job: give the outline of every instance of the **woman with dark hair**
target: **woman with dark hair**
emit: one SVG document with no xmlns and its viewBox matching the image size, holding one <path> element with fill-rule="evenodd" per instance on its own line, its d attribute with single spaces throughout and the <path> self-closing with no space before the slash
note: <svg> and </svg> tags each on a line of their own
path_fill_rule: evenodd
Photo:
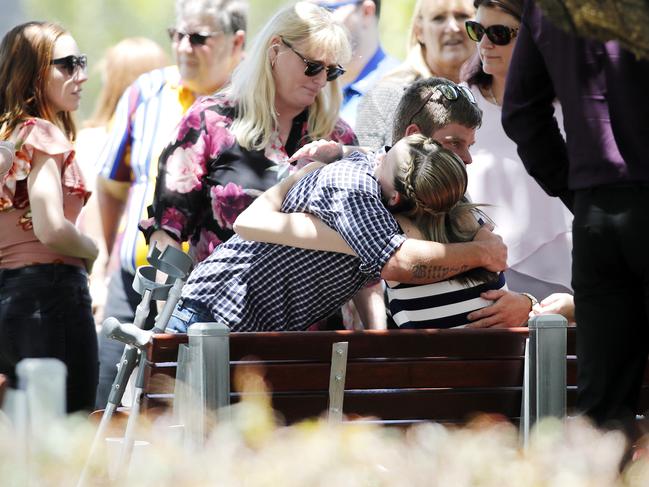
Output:
<svg viewBox="0 0 649 487">
<path fill-rule="evenodd" d="M 83 84 L 86 80 L 86 56 L 81 54 L 72 36 L 57 24 L 46 22 L 28 22 L 14 28 L 5 35 L 0 47 L 0 139 L 14 142 L 15 154 L 11 167 L 0 180 L 0 324 L 0 372 L 15 380 L 15 364 L 25 357 L 55 357 L 67 365 L 67 408 L 69 412 L 93 407 L 97 380 L 97 339 L 91 309 L 87 272 L 91 269 L 98 252 L 95 242 L 77 229 L 74 222 L 89 195 L 76 161 L 72 143 L 76 132 L 71 113 L 78 109 Z"/>
<path fill-rule="evenodd" d="M 476 19 L 465 23 L 467 34 L 477 45 L 477 53 L 463 68 L 463 78 L 470 87 L 483 114 L 482 126 L 476 135 L 476 141 L 472 149 L 473 164 L 467 167 L 469 178 L 468 191 L 472 199 L 486 205 L 483 211 L 498 224 L 497 230 L 508 247 L 508 269 L 505 273 L 509 289 L 518 292 L 528 292 L 541 300 L 554 293 L 570 292 L 572 235 L 571 230 L 571 214 L 558 199 L 549 197 L 526 171 L 517 154 L 515 144 L 508 139 L 501 125 L 501 107 L 507 74 L 521 19 L 523 0 L 475 0 Z M 555 112 L 560 128 L 562 124 L 561 113 L 557 104 Z"/>
</svg>

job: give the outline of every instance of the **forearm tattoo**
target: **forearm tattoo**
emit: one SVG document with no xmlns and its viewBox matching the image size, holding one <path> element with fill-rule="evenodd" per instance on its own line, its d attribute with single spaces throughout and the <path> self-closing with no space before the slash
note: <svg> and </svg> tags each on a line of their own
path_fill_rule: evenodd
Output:
<svg viewBox="0 0 649 487">
<path fill-rule="evenodd" d="M 451 266 L 425 265 L 420 264 L 412 266 L 412 274 L 414 279 L 429 279 L 434 281 L 441 280 L 460 274 L 469 270 L 471 268 L 466 265 L 457 266 L 455 267 Z"/>
</svg>

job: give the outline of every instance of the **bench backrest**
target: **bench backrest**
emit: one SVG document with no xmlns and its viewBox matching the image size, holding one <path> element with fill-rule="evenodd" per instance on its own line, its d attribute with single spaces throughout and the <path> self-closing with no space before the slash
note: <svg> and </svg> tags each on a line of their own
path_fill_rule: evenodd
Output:
<svg viewBox="0 0 649 487">
<path fill-rule="evenodd" d="M 421 420 L 434 420 L 444 422 L 464 422 L 479 412 L 498 414 L 517 422 L 520 415 L 527 327 L 502 330 L 485 329 L 367 331 L 230 333 L 230 370 L 262 367 L 272 393 L 273 406 L 290 422 L 321 414 L 327 407 L 332 343 L 349 342 L 343 411 L 348 415 L 376 417 L 388 422 L 413 422 Z M 176 359 L 179 345 L 188 341 L 187 335 L 156 335 L 148 351 L 148 368 L 144 402 L 145 408 L 168 404 L 172 398 L 173 384 L 167 379 L 175 376 Z M 241 395 L 231 390 L 231 402 L 239 401 Z"/>
</svg>

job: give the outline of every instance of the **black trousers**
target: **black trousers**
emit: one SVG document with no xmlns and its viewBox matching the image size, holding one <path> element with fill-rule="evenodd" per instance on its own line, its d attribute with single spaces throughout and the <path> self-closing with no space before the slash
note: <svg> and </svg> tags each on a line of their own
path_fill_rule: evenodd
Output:
<svg viewBox="0 0 649 487">
<path fill-rule="evenodd" d="M 134 275 L 122 270 L 118 270 L 111 277 L 109 285 L 106 304 L 104 310 L 104 317 L 114 317 L 123 323 L 133 323 L 136 309 L 142 298 L 132 287 Z M 117 374 L 116 366 L 120 359 L 124 348 L 122 343 L 108 338 L 100 333 L 99 340 L 99 381 L 95 403 L 95 409 L 102 409 L 106 407 L 112 384 Z M 148 329 L 153 328 L 156 312 L 156 304 L 152 300 L 150 313 L 143 328 Z"/>
<path fill-rule="evenodd" d="M 93 409 L 98 374 L 97 339 L 91 307 L 87 276 L 84 270 L 78 267 L 60 264 L 42 264 L 9 270 L 0 270 L 0 373 L 6 374 L 15 386 L 15 366 L 22 358 L 57 358 L 64 362 L 67 367 L 66 395 L 68 412 Z"/>
<path fill-rule="evenodd" d="M 635 434 L 635 412 L 649 347 L 649 185 L 626 184 L 577 191 L 575 196 L 573 234 L 573 285 L 575 296 L 577 331 L 578 377 L 578 407 L 601 426 L 622 427 L 633 438 Z"/>
</svg>

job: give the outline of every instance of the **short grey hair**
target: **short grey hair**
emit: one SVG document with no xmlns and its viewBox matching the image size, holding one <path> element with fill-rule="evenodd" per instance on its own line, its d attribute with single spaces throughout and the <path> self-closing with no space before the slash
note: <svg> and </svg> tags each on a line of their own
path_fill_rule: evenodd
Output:
<svg viewBox="0 0 649 487">
<path fill-rule="evenodd" d="M 245 31 L 247 27 L 248 3 L 246 0 L 176 0 L 176 20 L 184 19 L 189 16 L 196 16 L 210 19 L 215 27 L 220 28 L 225 34 L 233 34 L 240 30 Z"/>
</svg>

